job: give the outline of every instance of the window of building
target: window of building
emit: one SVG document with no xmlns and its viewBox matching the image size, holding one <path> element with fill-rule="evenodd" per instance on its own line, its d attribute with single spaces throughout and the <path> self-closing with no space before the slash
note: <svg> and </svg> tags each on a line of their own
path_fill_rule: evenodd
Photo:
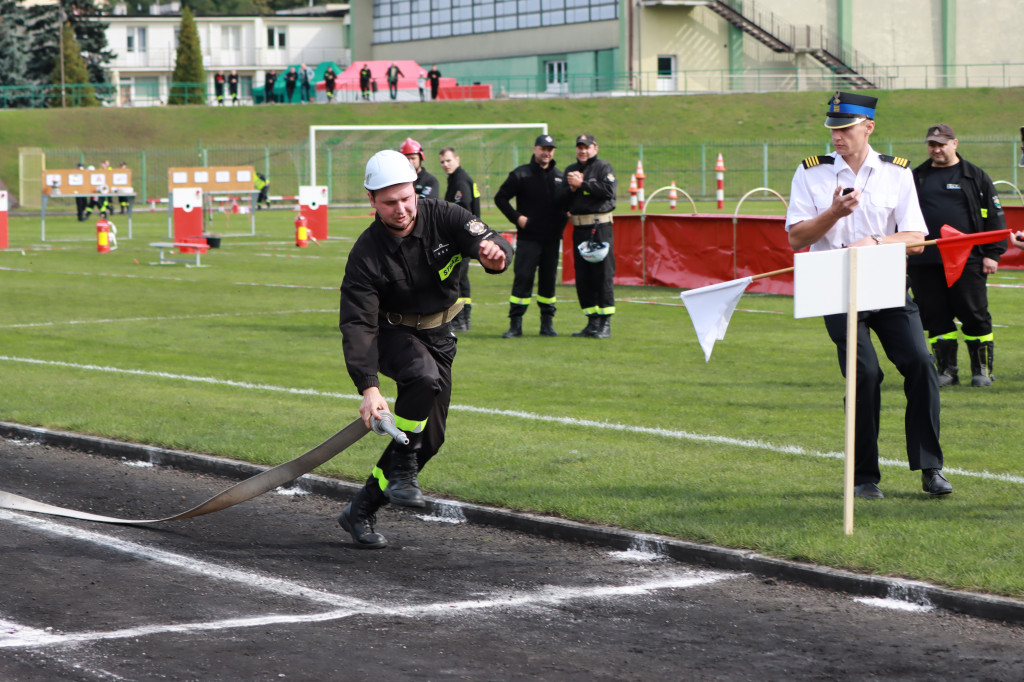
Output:
<svg viewBox="0 0 1024 682">
<path fill-rule="evenodd" d="M 143 53 L 147 51 L 147 31 L 146 27 L 127 27 L 127 34 L 126 51 Z"/>
<path fill-rule="evenodd" d="M 282 49 L 286 48 L 286 40 L 287 30 L 285 26 L 271 26 L 267 28 L 267 44 L 268 48 Z"/>
<path fill-rule="evenodd" d="M 221 48 L 225 50 L 237 51 L 241 49 L 241 27 L 237 26 L 221 26 Z"/>
<path fill-rule="evenodd" d="M 513 30 L 617 19 L 620 0 L 374 0 L 373 40 L 375 44 Z"/>
</svg>

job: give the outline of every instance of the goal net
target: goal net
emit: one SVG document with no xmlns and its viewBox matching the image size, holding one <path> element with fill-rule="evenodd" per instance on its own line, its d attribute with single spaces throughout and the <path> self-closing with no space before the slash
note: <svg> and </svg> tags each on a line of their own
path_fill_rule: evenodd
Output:
<svg viewBox="0 0 1024 682">
<path fill-rule="evenodd" d="M 463 167 L 477 184 L 481 194 L 481 203 L 491 204 L 493 196 L 513 168 L 529 161 L 536 136 L 548 133 L 547 123 L 494 124 L 340 125 L 309 125 L 309 170 L 310 184 L 327 186 L 331 204 L 365 204 L 366 192 L 362 186 L 365 163 L 375 153 L 384 149 L 398 149 L 408 136 L 421 144 L 424 155 L 424 167 L 439 180 L 442 198 L 447 182 L 446 177 L 438 162 L 439 149 L 449 146 L 455 148 Z"/>
</svg>

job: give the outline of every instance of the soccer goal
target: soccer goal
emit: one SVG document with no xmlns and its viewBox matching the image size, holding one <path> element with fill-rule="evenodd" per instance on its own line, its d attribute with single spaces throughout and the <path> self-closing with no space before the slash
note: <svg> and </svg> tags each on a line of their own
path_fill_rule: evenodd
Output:
<svg viewBox="0 0 1024 682">
<path fill-rule="evenodd" d="M 455 148 L 465 169 L 478 185 L 484 202 L 488 203 L 511 169 L 529 161 L 535 136 L 548 133 L 548 125 L 544 123 L 510 123 L 506 124 L 424 124 L 400 125 L 309 125 L 309 170 L 310 184 L 328 185 L 332 203 L 365 203 L 365 191 L 362 187 L 363 173 L 366 161 L 375 153 L 384 149 L 398 149 L 407 137 L 411 137 L 421 144 L 424 154 L 424 167 L 439 180 L 443 192 L 446 185 L 445 175 L 438 162 L 438 150 L 449 146 Z"/>
</svg>

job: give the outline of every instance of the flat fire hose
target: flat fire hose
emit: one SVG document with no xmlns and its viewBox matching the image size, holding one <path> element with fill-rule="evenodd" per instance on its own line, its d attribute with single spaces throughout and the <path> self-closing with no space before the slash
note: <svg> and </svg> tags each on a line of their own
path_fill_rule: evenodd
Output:
<svg viewBox="0 0 1024 682">
<path fill-rule="evenodd" d="M 0 491 L 0 508 L 40 513 L 98 522 L 128 525 L 145 525 L 180 520 L 216 512 L 248 500 L 296 479 L 328 461 L 352 445 L 369 432 L 361 419 L 357 419 L 322 443 L 296 458 L 255 475 L 230 487 L 190 510 L 162 519 L 132 520 L 98 515 L 54 506 L 9 493 Z M 383 433 L 378 428 L 379 422 L 375 419 L 374 432 Z M 384 434 L 400 439 L 390 429 Z"/>
</svg>

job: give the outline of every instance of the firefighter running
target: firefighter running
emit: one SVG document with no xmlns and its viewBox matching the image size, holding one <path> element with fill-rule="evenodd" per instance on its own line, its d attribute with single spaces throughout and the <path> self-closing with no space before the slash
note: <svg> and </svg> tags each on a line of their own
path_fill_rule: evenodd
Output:
<svg viewBox="0 0 1024 682">
<path fill-rule="evenodd" d="M 418 484 L 418 473 L 443 444 L 452 385 L 451 369 L 458 343 L 449 325 L 461 308 L 456 267 L 467 258 L 477 258 L 489 274 L 504 272 L 513 254 L 509 243 L 466 210 L 454 204 L 417 197 L 413 185 L 418 176 L 406 157 L 396 150 L 385 150 L 374 155 L 367 164 L 364 185 L 377 218 L 358 238 L 348 258 L 341 290 L 339 327 L 343 335 L 343 349 L 348 372 L 363 398 L 359 413 L 369 428 L 371 418 L 389 410 L 379 387 L 379 373 L 392 378 L 398 386 L 394 412 L 396 426 L 410 436 L 408 445 L 390 441 L 364 486 L 340 515 L 339 524 L 350 533 L 357 548 L 383 549 L 388 541 L 374 530 L 375 513 L 385 502 L 414 507 L 426 506 Z"/>
</svg>

